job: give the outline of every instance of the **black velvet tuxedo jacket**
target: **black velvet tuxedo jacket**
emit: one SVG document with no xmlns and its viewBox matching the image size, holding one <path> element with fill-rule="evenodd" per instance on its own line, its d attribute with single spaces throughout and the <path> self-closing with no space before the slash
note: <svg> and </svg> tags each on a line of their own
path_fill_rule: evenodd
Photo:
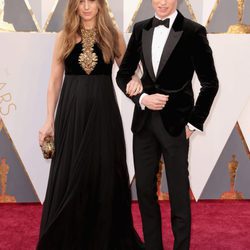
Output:
<svg viewBox="0 0 250 250">
<path fill-rule="evenodd" d="M 179 135 L 188 122 L 197 128 L 203 131 L 203 124 L 209 113 L 213 101 L 218 89 L 218 81 L 213 59 L 212 52 L 206 36 L 206 30 L 203 26 L 188 19 L 186 19 L 179 11 L 170 31 L 169 36 L 164 47 L 157 74 L 156 76 L 153 70 L 151 50 L 153 33 L 152 22 L 153 18 L 151 18 L 135 24 L 133 30 L 128 46 L 116 78 L 119 86 L 125 94 L 127 82 L 128 84 L 138 65 L 141 60 L 144 72 L 141 80 L 144 88 L 143 93 L 153 94 L 158 93 L 169 95 L 169 100 L 164 108 L 160 111 L 163 123 L 166 129 L 171 135 L 175 136 Z M 131 98 L 136 103 L 135 108 L 132 126 L 132 130 L 135 134 L 142 129 L 147 119 L 149 113 L 149 109 L 141 110 L 139 103 L 139 99 L 141 94 Z M 197 73 L 201 86 L 200 92 L 195 104 L 193 95 L 192 82 L 194 71 Z"/>
</svg>

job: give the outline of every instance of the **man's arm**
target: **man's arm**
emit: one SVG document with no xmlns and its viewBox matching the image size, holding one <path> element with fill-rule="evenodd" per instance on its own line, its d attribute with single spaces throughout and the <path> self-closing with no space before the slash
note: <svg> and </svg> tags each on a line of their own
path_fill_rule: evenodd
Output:
<svg viewBox="0 0 250 250">
<path fill-rule="evenodd" d="M 133 31 L 128 44 L 127 49 L 124 56 L 118 71 L 116 79 L 118 85 L 125 95 L 126 93 L 126 89 L 127 85 L 132 78 L 137 68 L 138 64 L 140 60 L 140 53 L 139 49 L 140 41 L 138 41 L 139 34 L 135 34 L 139 31 L 136 30 L 136 23 L 133 29 L 133 30 Z M 138 94 L 138 95 L 130 97 L 135 104 L 139 105 L 139 99 L 141 94 Z"/>
<path fill-rule="evenodd" d="M 201 89 L 190 117 L 188 122 L 192 125 L 200 130 L 203 130 L 203 125 L 208 115 L 215 96 L 218 90 L 218 80 L 215 68 L 214 63 L 212 52 L 207 39 L 206 30 L 204 27 L 200 26 L 195 35 L 193 47 L 192 59 L 194 67 L 201 85 Z"/>
</svg>

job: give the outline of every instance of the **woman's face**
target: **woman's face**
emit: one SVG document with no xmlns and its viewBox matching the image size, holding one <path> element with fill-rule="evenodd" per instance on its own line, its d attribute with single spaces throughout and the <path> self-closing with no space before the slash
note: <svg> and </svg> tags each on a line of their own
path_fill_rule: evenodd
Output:
<svg viewBox="0 0 250 250">
<path fill-rule="evenodd" d="M 94 21 L 96 18 L 98 11 L 98 0 L 80 0 L 80 2 L 78 8 L 78 13 L 84 23 L 85 20 L 85 22 Z"/>
</svg>

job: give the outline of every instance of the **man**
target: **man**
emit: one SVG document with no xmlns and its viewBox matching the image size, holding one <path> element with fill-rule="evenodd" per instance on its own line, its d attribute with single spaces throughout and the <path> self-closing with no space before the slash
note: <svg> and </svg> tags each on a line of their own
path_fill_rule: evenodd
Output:
<svg viewBox="0 0 250 250">
<path fill-rule="evenodd" d="M 144 88 L 143 92 L 131 98 L 136 103 L 135 107 L 132 128 L 134 134 L 133 143 L 135 170 L 136 182 L 139 204 L 142 217 L 144 237 L 146 250 L 163 250 L 162 239 L 160 210 L 157 202 L 156 189 L 156 174 L 158 170 L 159 162 L 162 153 L 165 162 L 171 209 L 171 220 L 174 237 L 174 249 L 189 249 L 190 241 L 190 230 L 191 224 L 188 171 L 188 150 L 189 144 L 188 139 L 192 134 L 194 129 L 202 131 L 204 122 L 207 117 L 214 98 L 218 89 L 218 81 L 211 50 L 208 44 L 205 27 L 183 17 L 177 9 L 177 0 L 152 0 L 152 5 L 155 11 L 155 17 L 135 24 L 129 43 L 117 76 L 118 85 L 123 91 L 131 93 L 131 87 L 127 85 L 140 60 L 144 72 L 141 80 Z M 194 70 L 197 74 L 201 85 L 200 93 L 194 105 L 192 81 Z"/>
</svg>

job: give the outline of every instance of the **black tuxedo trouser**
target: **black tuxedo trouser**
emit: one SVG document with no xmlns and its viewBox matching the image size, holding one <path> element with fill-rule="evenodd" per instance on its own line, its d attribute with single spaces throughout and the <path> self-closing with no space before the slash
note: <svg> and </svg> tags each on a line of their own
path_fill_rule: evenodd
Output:
<svg viewBox="0 0 250 250">
<path fill-rule="evenodd" d="M 163 250 L 161 226 L 161 215 L 156 193 L 157 189 L 156 183 L 157 181 L 156 175 L 158 171 L 160 158 L 162 154 L 163 156 L 166 168 L 166 174 L 169 192 L 171 211 L 171 219 L 172 229 L 174 236 L 174 249 L 183 250 L 189 249 L 190 241 L 191 214 L 190 207 L 188 168 L 188 154 L 189 142 L 186 138 L 184 129 L 180 136 L 174 137 L 168 134 L 163 125 L 159 111 L 150 111 L 150 115 L 143 129 L 138 133 L 134 134 L 133 143 L 135 170 L 136 183 L 139 205 L 141 213 L 143 225 L 143 230 L 146 250 Z"/>
</svg>

